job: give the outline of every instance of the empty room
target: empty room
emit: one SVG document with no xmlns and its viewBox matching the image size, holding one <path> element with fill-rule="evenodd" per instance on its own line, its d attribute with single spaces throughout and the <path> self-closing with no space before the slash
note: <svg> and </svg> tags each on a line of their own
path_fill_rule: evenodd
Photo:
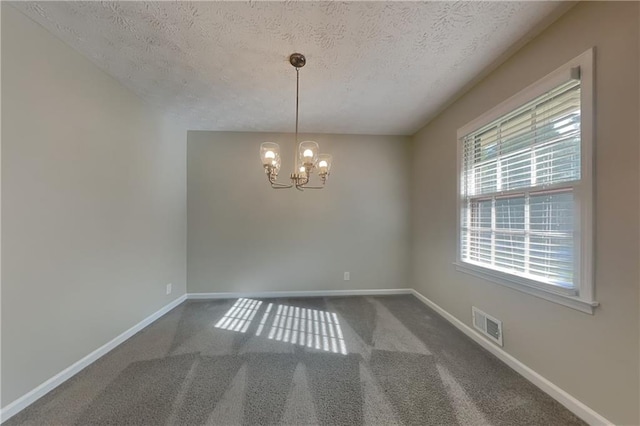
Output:
<svg viewBox="0 0 640 426">
<path fill-rule="evenodd" d="M 0 420 L 3 426 L 32 425 L 640 425 L 640 1 L 444 1 L 440 2 L 182 1 L 1 1 L 0 6 L 1 155 Z"/>
</svg>

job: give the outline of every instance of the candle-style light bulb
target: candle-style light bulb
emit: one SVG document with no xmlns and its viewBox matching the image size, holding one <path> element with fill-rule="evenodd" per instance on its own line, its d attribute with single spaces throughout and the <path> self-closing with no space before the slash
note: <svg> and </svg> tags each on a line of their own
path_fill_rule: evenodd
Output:
<svg viewBox="0 0 640 426">
<path fill-rule="evenodd" d="M 328 154 L 320 154 L 319 157 L 317 166 L 317 170 L 320 176 L 326 178 L 330 173 L 331 166 L 332 162 L 332 156 Z"/>
<path fill-rule="evenodd" d="M 318 158 L 318 144 L 313 141 L 304 141 L 300 143 L 298 150 L 298 155 L 299 163 L 306 165 L 310 164 L 315 166 Z"/>
<path fill-rule="evenodd" d="M 273 165 L 274 161 L 279 163 L 279 148 L 278 144 L 271 142 L 263 142 L 260 147 L 260 156 L 262 164 L 266 167 Z"/>
</svg>

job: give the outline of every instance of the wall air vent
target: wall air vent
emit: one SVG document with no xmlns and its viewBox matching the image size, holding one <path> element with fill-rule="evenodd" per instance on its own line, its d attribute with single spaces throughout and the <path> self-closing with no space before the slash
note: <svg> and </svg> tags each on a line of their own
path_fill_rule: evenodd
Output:
<svg viewBox="0 0 640 426">
<path fill-rule="evenodd" d="M 472 314 L 473 324 L 476 329 L 502 347 L 503 345 L 502 322 L 494 318 L 475 307 L 472 307 Z"/>
</svg>

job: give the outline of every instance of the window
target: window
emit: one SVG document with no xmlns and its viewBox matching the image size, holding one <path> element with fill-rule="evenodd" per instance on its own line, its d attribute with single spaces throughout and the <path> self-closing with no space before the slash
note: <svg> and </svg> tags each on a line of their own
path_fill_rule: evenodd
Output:
<svg viewBox="0 0 640 426">
<path fill-rule="evenodd" d="M 459 130 L 459 243 L 457 264 L 459 269 L 590 313 L 597 304 L 593 301 L 591 243 L 592 235 L 592 95 L 593 89 L 592 74 L 593 54 L 590 50 L 468 125 Z"/>
</svg>

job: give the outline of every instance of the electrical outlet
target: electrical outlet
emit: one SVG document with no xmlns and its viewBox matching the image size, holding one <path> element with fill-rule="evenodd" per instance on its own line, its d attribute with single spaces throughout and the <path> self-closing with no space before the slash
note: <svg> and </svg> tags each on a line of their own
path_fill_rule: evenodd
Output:
<svg viewBox="0 0 640 426">
<path fill-rule="evenodd" d="M 166 287 L 166 293 L 167 295 L 171 294 L 172 290 L 172 283 L 168 283 Z"/>
<path fill-rule="evenodd" d="M 344 272 L 344 279 L 345 281 L 349 281 L 350 279 L 350 272 Z"/>
</svg>

